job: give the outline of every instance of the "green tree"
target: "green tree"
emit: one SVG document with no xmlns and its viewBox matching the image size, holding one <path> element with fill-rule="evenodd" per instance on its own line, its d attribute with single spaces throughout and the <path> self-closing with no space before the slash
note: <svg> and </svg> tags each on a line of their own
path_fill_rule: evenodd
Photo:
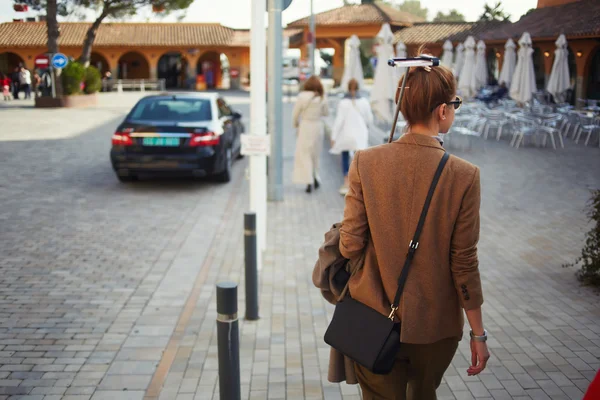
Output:
<svg viewBox="0 0 600 400">
<path fill-rule="evenodd" d="M 446 14 L 440 11 L 437 14 L 433 20 L 433 22 L 465 22 L 465 18 L 463 14 L 454 9 L 452 9 Z"/>
<path fill-rule="evenodd" d="M 421 6 L 421 0 L 406 0 L 398 6 L 399 10 L 421 17 L 426 20 L 428 13 L 428 9 Z"/>
<path fill-rule="evenodd" d="M 492 7 L 486 3 L 484 7 L 484 11 L 480 18 L 481 21 L 509 21 L 510 15 L 505 12 L 502 8 L 501 2 L 499 1 Z"/>
</svg>

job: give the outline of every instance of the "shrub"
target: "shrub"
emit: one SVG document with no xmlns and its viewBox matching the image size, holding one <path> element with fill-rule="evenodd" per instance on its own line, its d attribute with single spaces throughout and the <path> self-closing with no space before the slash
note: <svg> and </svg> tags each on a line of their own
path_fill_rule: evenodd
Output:
<svg viewBox="0 0 600 400">
<path fill-rule="evenodd" d="M 85 86 L 83 91 L 87 94 L 92 94 L 100 91 L 102 87 L 102 82 L 101 75 L 98 69 L 93 66 L 89 66 L 85 71 L 84 84 Z"/>
<path fill-rule="evenodd" d="M 77 94 L 81 92 L 81 84 L 83 81 L 86 72 L 84 66 L 77 62 L 72 61 L 63 69 L 61 74 L 63 85 L 63 90 L 65 95 L 70 95 Z"/>
<path fill-rule="evenodd" d="M 595 225 L 587 234 L 585 244 L 579 257 L 571 264 L 563 265 L 566 267 L 581 265 L 581 269 L 576 273 L 579 280 L 585 284 L 600 285 L 600 190 L 594 190 L 588 205 L 588 209 L 587 214 L 591 221 L 595 221 Z"/>
</svg>

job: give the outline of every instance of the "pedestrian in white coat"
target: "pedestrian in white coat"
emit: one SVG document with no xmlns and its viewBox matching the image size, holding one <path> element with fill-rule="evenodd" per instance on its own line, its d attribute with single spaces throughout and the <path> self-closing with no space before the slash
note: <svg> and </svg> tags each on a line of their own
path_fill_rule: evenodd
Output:
<svg viewBox="0 0 600 400">
<path fill-rule="evenodd" d="M 324 95 L 322 83 L 318 77 L 313 75 L 304 83 L 303 90 L 298 94 L 296 103 L 293 112 L 293 121 L 297 136 L 293 177 L 293 183 L 306 185 L 306 192 L 311 194 L 313 185 L 316 190 L 320 187 L 319 170 L 319 161 L 323 146 L 325 123 L 323 118 L 329 115 L 328 103 Z"/>
<path fill-rule="evenodd" d="M 359 86 L 357 80 L 353 79 L 348 82 L 348 92 L 343 99 L 339 102 L 332 132 L 332 147 L 329 153 L 342 155 L 342 168 L 344 175 L 344 182 L 340 190 L 340 194 L 345 195 L 348 191 L 348 173 L 351 160 L 351 152 L 368 148 L 369 128 L 373 123 L 373 115 L 369 101 L 365 98 L 360 97 L 359 92 Z"/>
</svg>

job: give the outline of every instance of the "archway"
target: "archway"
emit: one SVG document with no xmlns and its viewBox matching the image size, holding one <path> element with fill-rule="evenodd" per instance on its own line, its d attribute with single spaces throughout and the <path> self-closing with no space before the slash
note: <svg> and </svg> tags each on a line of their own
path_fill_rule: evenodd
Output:
<svg viewBox="0 0 600 400">
<path fill-rule="evenodd" d="M 488 75 L 488 82 L 494 81 L 496 82 L 498 81 L 500 68 L 499 61 L 500 54 L 499 49 L 495 48 L 490 48 L 487 52 L 486 56 Z"/>
<path fill-rule="evenodd" d="M 228 82 L 229 72 L 229 65 L 227 57 L 223 54 L 220 54 L 214 51 L 204 52 L 198 60 L 196 69 L 197 71 L 197 75 L 202 79 L 206 86 L 206 89 L 213 89 L 222 87 L 222 79 L 225 71 L 227 80 Z"/>
<path fill-rule="evenodd" d="M 106 58 L 101 54 L 92 51 L 90 61 L 90 65 L 96 67 L 99 71 L 103 76 L 105 72 L 110 71 L 110 67 L 108 62 Z"/>
<path fill-rule="evenodd" d="M 10 52 L 0 53 L 0 72 L 7 73 L 12 73 L 14 69 L 20 65 L 25 65 L 25 61 L 18 55 Z"/>
<path fill-rule="evenodd" d="M 588 62 L 590 62 L 587 77 L 587 94 L 586 98 L 591 99 L 600 100 L 600 47 L 597 47 L 595 50 L 593 55 Z"/>
<path fill-rule="evenodd" d="M 187 67 L 188 63 L 186 58 L 180 52 L 170 52 L 161 56 L 158 62 L 157 71 L 157 75 L 159 79 L 165 79 L 165 84 L 166 88 L 182 88 L 186 86 L 187 76 Z"/>
<path fill-rule="evenodd" d="M 129 52 L 119 57 L 118 68 L 118 79 L 150 79 L 150 70 L 148 61 L 142 54 L 135 52 Z"/>
<path fill-rule="evenodd" d="M 537 90 L 544 90 L 546 85 L 545 86 L 546 80 L 546 74 L 544 65 L 543 54 L 539 47 L 534 47 L 533 59 L 534 69 Z"/>
</svg>

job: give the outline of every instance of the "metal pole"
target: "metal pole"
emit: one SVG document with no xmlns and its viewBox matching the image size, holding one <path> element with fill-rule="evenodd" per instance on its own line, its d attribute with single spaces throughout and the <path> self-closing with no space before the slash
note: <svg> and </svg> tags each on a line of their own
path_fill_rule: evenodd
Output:
<svg viewBox="0 0 600 400">
<path fill-rule="evenodd" d="M 283 149 L 282 142 L 283 131 L 282 116 L 282 66 L 283 62 L 282 51 L 282 39 L 283 35 L 282 24 L 282 0 L 268 0 L 269 8 L 268 69 L 269 82 L 268 89 L 268 127 L 271 138 L 271 157 L 269 161 L 268 188 L 268 199 L 272 201 L 283 201 L 283 166 L 282 153 Z"/>
<path fill-rule="evenodd" d="M 52 98 L 56 98 L 56 82 L 55 71 L 53 67 L 51 65 L 50 68 L 51 85 L 52 91 Z"/>
<path fill-rule="evenodd" d="M 246 213 L 244 216 L 244 237 L 245 259 L 245 285 L 246 309 L 245 318 L 248 320 L 255 320 L 259 319 L 259 314 L 258 309 L 259 305 L 258 300 L 258 278 L 257 263 L 258 259 L 257 248 L 256 213 Z"/>
<path fill-rule="evenodd" d="M 310 63 L 311 75 L 315 74 L 315 55 L 316 45 L 315 22 L 315 17 L 313 8 L 313 4 L 314 0 L 310 0 L 310 12 L 309 29 L 311 37 L 310 49 L 309 60 L 310 58 Z"/>
<path fill-rule="evenodd" d="M 217 305 L 217 329 L 219 376 L 220 398 L 226 400 L 241 400 L 240 375 L 239 346 L 239 330 L 237 312 L 237 284 L 230 282 L 221 282 L 216 285 Z"/>
<path fill-rule="evenodd" d="M 267 7 L 267 0 L 252 0 L 251 23 L 250 67 L 250 132 L 254 135 L 267 136 L 266 118 L 267 112 L 265 87 L 267 80 L 267 53 L 266 49 L 267 39 L 265 18 L 265 11 Z M 249 184 L 250 200 L 250 210 L 256 213 L 259 251 L 258 252 L 258 270 L 262 270 L 262 251 L 266 250 L 267 222 L 267 156 L 251 156 L 249 162 L 250 180 Z"/>
</svg>

